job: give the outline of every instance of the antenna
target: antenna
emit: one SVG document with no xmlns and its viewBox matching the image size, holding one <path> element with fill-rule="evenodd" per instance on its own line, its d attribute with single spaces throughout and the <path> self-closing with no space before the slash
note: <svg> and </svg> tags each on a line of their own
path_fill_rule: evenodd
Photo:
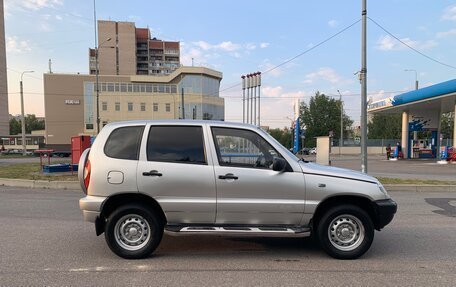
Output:
<svg viewBox="0 0 456 287">
<path fill-rule="evenodd" d="M 50 58 L 48 62 L 49 68 L 49 74 L 52 74 L 52 62 Z"/>
</svg>

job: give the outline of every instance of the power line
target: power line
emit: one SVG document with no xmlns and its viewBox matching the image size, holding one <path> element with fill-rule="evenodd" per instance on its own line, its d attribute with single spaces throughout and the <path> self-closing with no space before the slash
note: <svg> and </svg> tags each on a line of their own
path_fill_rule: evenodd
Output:
<svg viewBox="0 0 456 287">
<path fill-rule="evenodd" d="M 310 96 L 271 96 L 267 97 L 263 97 L 262 100 L 265 99 L 303 99 Z M 373 92 L 366 94 L 368 95 L 372 95 L 383 94 L 387 95 L 390 94 L 403 93 L 409 91 L 407 90 L 399 90 L 401 91 L 397 91 L 377 92 Z M 240 96 L 225 96 L 224 99 L 238 99 L 238 98 L 242 99 L 244 97 Z M 351 97 L 357 97 L 361 95 L 359 94 L 354 93 L 352 94 L 346 94 L 341 96 L 346 97 L 348 96 Z M 325 92 L 321 93 L 327 96 L 334 97 L 340 98 L 339 97 L 339 95 L 328 93 L 323 93 Z"/>
<path fill-rule="evenodd" d="M 405 46 L 424 57 L 441 65 L 454 69 L 456 69 L 456 66 L 453 66 L 440 61 L 429 56 L 420 51 L 406 43 L 387 30 L 387 29 L 382 26 L 374 20 L 372 18 L 369 17 L 367 18 L 371 21 L 381 29 L 395 39 Z"/>
<path fill-rule="evenodd" d="M 352 27 L 361 21 L 361 18 L 353 23 L 347 26 L 336 33 L 327 38 L 313 46 L 300 53 L 289 59 L 261 73 L 264 74 L 268 73 L 292 61 L 313 50 L 331 40 Z M 220 93 L 233 88 L 241 85 L 241 82 L 232 85 L 219 91 Z"/>
<path fill-rule="evenodd" d="M 24 76 L 40 80 L 41 80 L 42 82 L 43 78 L 41 78 L 31 75 L 28 73 L 29 74 L 24 74 Z M 7 67 L 7 69 L 13 72 L 20 74 L 22 74 L 22 72 L 11 68 Z"/>
<path fill-rule="evenodd" d="M 352 27 L 361 21 L 361 19 L 359 19 L 331 36 L 322 41 L 306 50 L 287 60 L 278 65 L 275 66 L 261 73 L 265 74 L 274 70 L 298 58 L 307 53 L 324 44 Z"/>
</svg>

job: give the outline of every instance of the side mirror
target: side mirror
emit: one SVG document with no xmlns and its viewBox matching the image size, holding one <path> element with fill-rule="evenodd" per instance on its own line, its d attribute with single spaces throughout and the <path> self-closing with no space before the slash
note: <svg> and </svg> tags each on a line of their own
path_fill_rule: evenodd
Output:
<svg viewBox="0 0 456 287">
<path fill-rule="evenodd" d="M 288 163 L 287 162 L 285 159 L 277 157 L 276 156 L 273 160 L 273 169 L 274 171 L 285 172 L 287 168 Z"/>
</svg>

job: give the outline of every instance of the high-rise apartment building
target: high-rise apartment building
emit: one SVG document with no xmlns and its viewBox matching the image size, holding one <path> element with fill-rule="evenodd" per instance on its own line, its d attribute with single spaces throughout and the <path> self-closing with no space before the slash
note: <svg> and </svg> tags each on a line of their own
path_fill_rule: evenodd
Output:
<svg viewBox="0 0 456 287">
<path fill-rule="evenodd" d="M 6 60 L 5 37 L 4 20 L 3 0 L 0 0 L 0 61 L 0 136 L 9 135 L 9 124 L 8 101 L 7 77 Z"/>
<path fill-rule="evenodd" d="M 136 28 L 134 23 L 130 22 L 103 21 L 98 20 L 98 53 L 99 75 L 167 75 L 171 73 L 180 66 L 180 42 L 163 41 L 152 37 L 148 28 Z M 96 74 L 96 55 L 97 51 L 94 49 L 89 49 L 89 58 L 90 74 Z"/>
</svg>

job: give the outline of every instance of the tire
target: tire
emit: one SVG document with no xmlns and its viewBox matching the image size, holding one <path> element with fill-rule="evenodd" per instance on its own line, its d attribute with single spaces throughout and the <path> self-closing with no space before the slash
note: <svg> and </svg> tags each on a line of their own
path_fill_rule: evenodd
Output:
<svg viewBox="0 0 456 287">
<path fill-rule="evenodd" d="M 371 217 L 362 209 L 353 205 L 340 205 L 329 209 L 321 218 L 317 224 L 317 237 L 321 246 L 326 253 L 336 259 L 355 259 L 363 255 L 370 247 L 373 241 L 374 235 L 374 227 Z"/>
<path fill-rule="evenodd" d="M 110 249 L 117 255 L 123 258 L 130 259 L 140 259 L 148 256 L 158 247 L 163 235 L 163 225 L 158 218 L 153 212 L 141 205 L 134 205 L 130 204 L 118 208 L 109 215 L 105 227 L 105 239 Z"/>
</svg>

